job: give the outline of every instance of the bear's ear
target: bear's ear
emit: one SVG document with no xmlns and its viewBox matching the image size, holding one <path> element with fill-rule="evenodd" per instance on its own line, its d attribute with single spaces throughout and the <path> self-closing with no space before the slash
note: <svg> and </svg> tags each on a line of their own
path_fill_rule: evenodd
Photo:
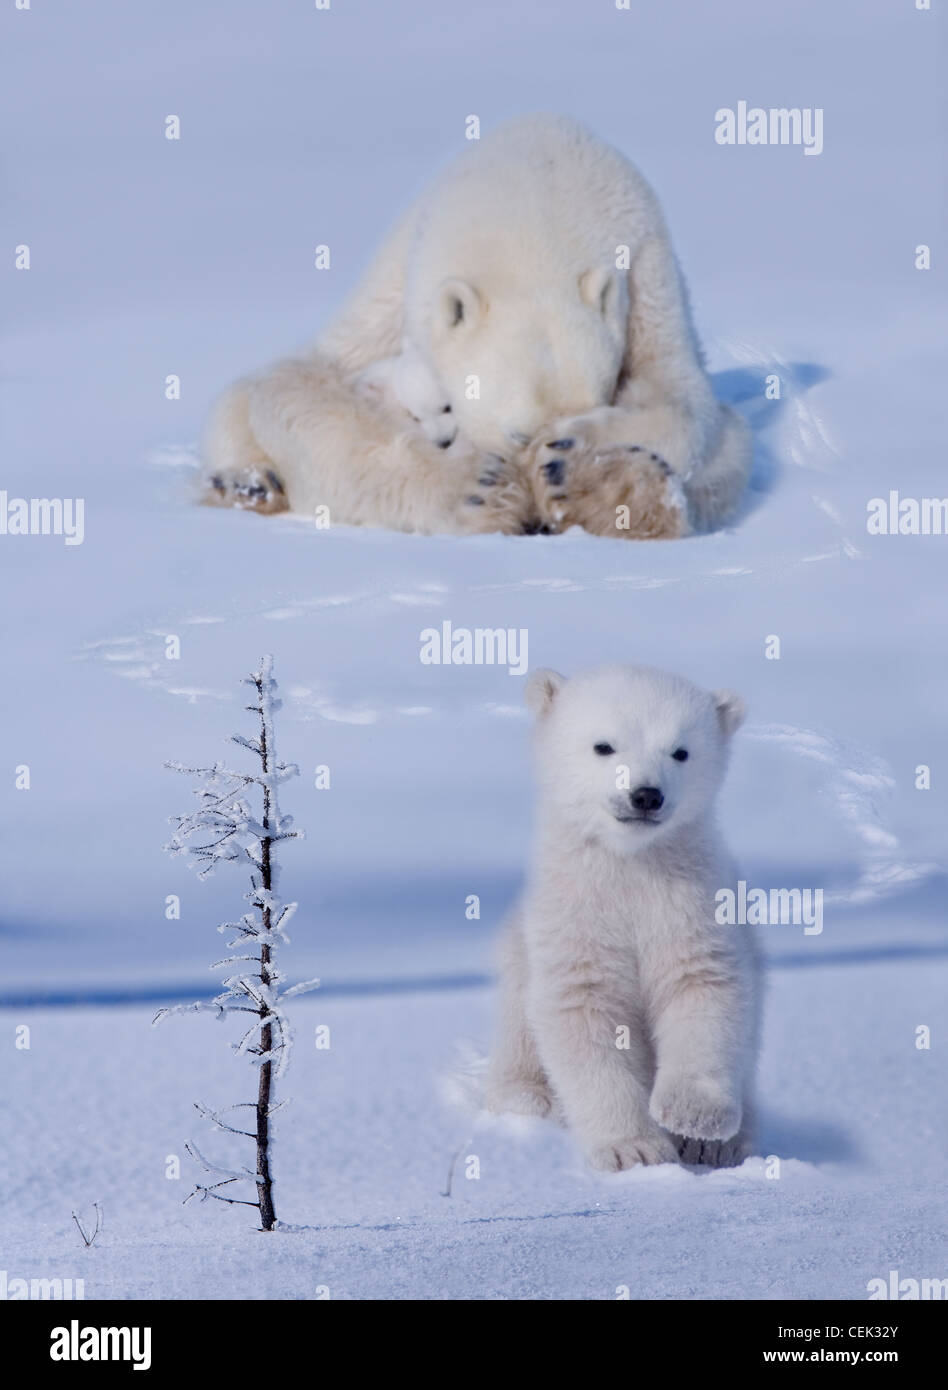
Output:
<svg viewBox="0 0 948 1390">
<path fill-rule="evenodd" d="M 547 668 L 540 668 L 530 674 L 525 687 L 524 698 L 529 709 L 539 718 L 548 714 L 558 691 L 565 682 L 566 678 L 555 671 Z"/>
<path fill-rule="evenodd" d="M 439 286 L 436 297 L 434 314 L 436 330 L 443 331 L 469 327 L 481 317 L 483 310 L 483 302 L 477 290 L 465 280 L 451 277 Z"/>
<path fill-rule="evenodd" d="M 743 722 L 746 714 L 746 706 L 742 697 L 734 692 L 721 690 L 714 692 L 713 696 L 720 728 L 726 737 L 730 737 Z"/>
<path fill-rule="evenodd" d="M 579 281 L 580 294 L 585 303 L 597 310 L 605 317 L 612 308 L 618 295 L 619 286 L 616 275 L 606 267 L 595 267 L 581 274 Z"/>
</svg>

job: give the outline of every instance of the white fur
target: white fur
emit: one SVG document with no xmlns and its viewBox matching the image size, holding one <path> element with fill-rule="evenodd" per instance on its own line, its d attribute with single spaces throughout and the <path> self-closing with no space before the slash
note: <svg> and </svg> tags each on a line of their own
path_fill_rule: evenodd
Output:
<svg viewBox="0 0 948 1390">
<path fill-rule="evenodd" d="M 216 501 L 228 497 L 246 475 L 279 477 L 288 506 L 303 513 L 326 504 L 335 520 L 419 530 L 519 530 L 536 510 L 529 469 L 519 453 L 532 441 L 561 439 L 567 427 L 578 437 L 569 466 L 586 480 L 602 449 L 641 447 L 644 459 L 625 458 L 621 465 L 634 471 L 654 451 L 685 486 L 690 506 L 689 526 L 714 525 L 733 508 L 748 473 L 749 451 L 744 423 L 713 399 L 690 322 L 685 295 L 658 201 L 628 160 L 565 116 L 536 116 L 514 120 L 463 151 L 398 223 L 347 305 L 310 353 L 236 385 L 220 403 L 207 433 L 205 458 Z M 616 270 L 619 247 L 627 247 L 631 269 Z"/>
<path fill-rule="evenodd" d="M 557 1113 L 574 1133 L 592 1166 L 610 1171 L 662 1160 L 732 1164 L 749 1153 L 759 1018 L 758 968 L 755 947 L 746 927 L 720 927 L 714 922 L 715 892 L 735 884 L 737 874 L 714 823 L 714 803 L 725 773 L 730 737 L 743 718 L 743 703 L 733 693 L 706 693 L 684 679 L 646 668 L 610 667 L 567 680 L 549 671 L 533 673 L 527 699 L 537 715 L 537 838 L 525 894 L 505 933 L 497 1034 L 488 1072 L 487 1105 L 494 1112 Z M 636 813 L 629 797 L 640 788 L 658 788 L 665 796 L 654 823 L 616 819 Z M 617 1027 L 629 1029 L 629 1050 L 617 1046 Z M 616 752 L 597 755 L 595 744 L 609 744 Z M 629 791 L 616 789 L 627 767 Z M 683 747 L 687 762 L 671 757 Z"/>
<path fill-rule="evenodd" d="M 366 369 L 355 378 L 356 388 L 403 407 L 422 428 L 427 438 L 443 448 L 449 447 L 457 435 L 457 423 L 446 392 L 425 358 L 409 340 L 405 339 L 398 355 L 381 359 Z"/>
</svg>

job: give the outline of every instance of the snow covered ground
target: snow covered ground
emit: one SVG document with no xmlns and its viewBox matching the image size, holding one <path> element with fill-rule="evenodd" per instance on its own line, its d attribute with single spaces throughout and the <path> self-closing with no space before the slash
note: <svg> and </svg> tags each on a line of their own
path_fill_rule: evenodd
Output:
<svg viewBox="0 0 948 1390">
<path fill-rule="evenodd" d="M 5 1205 L 0 1265 L 11 1277 L 85 1277 L 87 1297 L 490 1298 L 686 1298 L 865 1297 L 870 1278 L 948 1276 L 943 1169 L 946 1117 L 946 537 L 867 535 L 868 498 L 944 494 L 946 348 L 937 66 L 944 60 L 945 16 L 879 0 L 772 7 L 736 0 L 717 10 L 486 2 L 457 14 L 432 0 L 314 6 L 95 1 L 3 13 L 9 245 L 30 244 L 31 270 L 4 272 L 12 327 L 3 338 L 3 475 L 8 496 L 85 498 L 85 540 L 0 536 L 6 603 L 0 1030 L 13 1054 L 3 1070 Z M 729 532 L 679 543 L 632 544 L 583 536 L 452 539 L 337 530 L 191 506 L 188 459 L 210 399 L 232 376 L 308 339 L 346 292 L 398 209 L 460 142 L 469 112 L 487 124 L 533 108 L 570 110 L 639 161 L 665 203 L 720 394 L 747 412 L 758 441 L 753 490 Z M 603 1179 L 584 1171 L 562 1132 L 475 1121 L 442 1098 L 459 1042 L 483 1049 L 489 1030 L 491 943 L 518 884 L 529 835 L 530 775 L 521 679 L 498 668 L 421 666 L 419 632 L 441 623 L 528 629 L 530 663 L 572 670 L 609 659 L 645 661 L 743 692 L 750 706 L 721 811 L 752 885 L 826 889 L 824 933 L 764 928 L 770 979 L 762 1070 L 761 1154 L 736 1172 L 707 1174 L 664 1168 Z M 297 1041 L 277 1122 L 277 1208 L 288 1229 L 261 1243 L 248 1210 L 181 1202 L 194 1175 L 183 1142 L 214 1149 L 190 1105 L 249 1099 L 253 1075 L 207 1018 L 148 1025 L 157 1005 L 211 992 L 218 923 L 241 911 L 242 878 L 227 867 L 203 885 L 160 848 L 190 792 L 162 763 L 213 760 L 230 732 L 248 732 L 239 680 L 269 650 L 282 688 L 281 753 L 303 769 L 282 797 L 309 837 L 283 847 L 284 893 L 301 901 L 282 964 L 297 979 L 319 974 L 325 989 L 294 1004 Z M 825 151 L 716 146 L 714 111 L 741 101 L 824 108 Z M 99 1201 L 106 1226 L 88 1251 L 70 1219 Z M 332 245 L 332 273 L 312 270 L 313 246 Z M 913 268 L 918 244 L 934 245 L 934 270 Z M 181 116 L 181 141 L 164 139 L 166 115 Z M 781 376 L 781 400 L 764 399 L 764 377 Z M 164 399 L 167 374 L 181 376 L 181 400 Z M 181 920 L 165 921 L 167 895 L 181 896 Z M 331 791 L 315 788 L 316 766 L 331 767 Z M 450 1197 L 441 1196 L 452 1155 L 460 1150 Z M 165 1178 L 167 1156 L 182 1157 L 181 1180 Z M 16 790 L 13 769 L 28 764 L 30 790 Z"/>
</svg>

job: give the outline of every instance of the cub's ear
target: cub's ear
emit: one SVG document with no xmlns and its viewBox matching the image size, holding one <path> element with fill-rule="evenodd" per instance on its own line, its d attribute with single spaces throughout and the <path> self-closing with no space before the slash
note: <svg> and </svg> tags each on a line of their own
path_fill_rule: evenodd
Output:
<svg viewBox="0 0 948 1390">
<path fill-rule="evenodd" d="M 595 267 L 584 272 L 579 278 L 579 288 L 582 299 L 591 307 L 598 310 L 604 316 L 614 307 L 619 295 L 619 284 L 617 275 L 606 267 Z"/>
<path fill-rule="evenodd" d="M 451 278 L 444 281 L 439 287 L 436 295 L 434 313 L 436 329 L 440 331 L 460 330 L 465 327 L 469 327 L 481 318 L 484 308 L 483 300 L 477 290 L 464 279 Z"/>
<path fill-rule="evenodd" d="M 565 682 L 566 678 L 555 671 L 545 668 L 540 668 L 530 674 L 525 687 L 524 697 L 528 708 L 540 719 L 548 714 L 558 691 Z"/>
<path fill-rule="evenodd" d="M 734 692 L 724 690 L 714 691 L 713 697 L 720 727 L 726 737 L 730 737 L 743 722 L 746 714 L 746 706 L 742 697 Z"/>
</svg>

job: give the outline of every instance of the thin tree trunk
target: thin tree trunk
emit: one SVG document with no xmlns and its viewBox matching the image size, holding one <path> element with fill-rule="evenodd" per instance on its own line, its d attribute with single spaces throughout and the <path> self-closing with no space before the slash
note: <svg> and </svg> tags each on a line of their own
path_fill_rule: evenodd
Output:
<svg viewBox="0 0 948 1390">
<path fill-rule="evenodd" d="M 266 1061 L 261 1065 L 257 1107 L 257 1158 L 259 1203 L 262 1229 L 268 1231 L 272 1229 L 276 1219 L 273 1203 L 269 1159 L 269 1121 L 271 1070 L 271 1061 Z M 271 1027 L 266 1023 L 261 1030 L 261 1047 L 269 1049 L 271 1042 Z"/>
<path fill-rule="evenodd" d="M 264 1231 L 271 1230 L 276 1220 L 272 1194 L 269 1148 L 269 1123 L 272 1064 L 269 1059 L 261 1064 L 256 1112 L 258 1192 L 261 1226 Z M 271 843 L 269 836 L 265 835 L 261 843 L 261 876 L 263 889 L 268 892 L 272 888 Z M 270 985 L 270 945 L 265 943 L 261 945 L 261 980 L 264 985 Z M 261 711 L 261 758 L 264 775 L 269 772 L 269 752 L 266 739 L 266 722 Z M 260 1046 L 264 1054 L 270 1053 L 272 1044 L 272 1026 L 265 1022 L 261 1027 Z M 270 787 L 263 785 L 263 829 L 268 832 L 270 827 Z M 271 909 L 267 905 L 261 909 L 264 929 L 268 934 L 271 927 Z M 258 685 L 262 712 L 263 698 L 262 685 Z M 262 1004 L 260 1012 L 263 1017 L 267 1011 L 268 1005 Z"/>
</svg>

